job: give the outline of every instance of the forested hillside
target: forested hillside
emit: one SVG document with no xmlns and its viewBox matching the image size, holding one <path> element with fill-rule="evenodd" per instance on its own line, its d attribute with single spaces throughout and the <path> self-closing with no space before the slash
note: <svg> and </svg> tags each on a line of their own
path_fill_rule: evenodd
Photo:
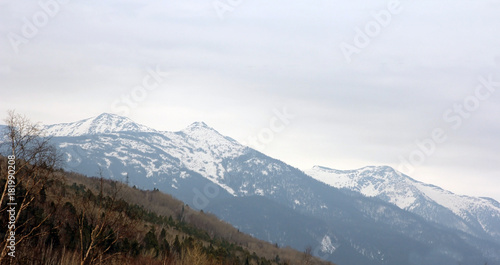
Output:
<svg viewBox="0 0 500 265">
<path fill-rule="evenodd" d="M 82 175 L 30 165 L 25 165 L 21 171 L 17 172 L 17 176 L 29 176 L 16 186 L 16 196 L 18 204 L 15 234 L 16 236 L 15 257 L 11 257 L 9 248 L 5 248 L 8 241 L 7 227 L 10 218 L 4 203 L 0 216 L 2 247 L 2 264 L 260 264 L 330 264 L 318 260 L 310 255 L 310 251 L 299 252 L 288 248 L 279 248 L 275 245 L 255 239 L 248 235 L 242 233 L 230 225 L 219 220 L 213 215 L 197 211 L 168 195 L 155 190 L 151 191 L 140 190 L 119 182 L 108 180 L 103 177 L 87 177 Z M 6 187 L 8 158 L 0 156 L 1 187 Z"/>
</svg>

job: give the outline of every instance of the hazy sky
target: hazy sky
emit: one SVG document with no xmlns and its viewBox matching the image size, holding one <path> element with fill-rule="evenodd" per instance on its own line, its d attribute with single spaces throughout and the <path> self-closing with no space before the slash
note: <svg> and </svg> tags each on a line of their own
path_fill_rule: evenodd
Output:
<svg viewBox="0 0 500 265">
<path fill-rule="evenodd" d="M 1 0 L 0 8 L 0 114 L 12 108 L 36 121 L 48 124 L 76 121 L 106 112 L 128 116 L 137 122 L 159 130 L 178 131 L 195 121 L 203 121 L 220 132 L 301 169 L 319 165 L 339 169 L 353 169 L 368 165 L 389 165 L 400 169 L 414 178 L 462 194 L 500 198 L 500 15 L 500 1 L 428 0 L 381 1 L 377 0 L 334 1 L 189 0 L 177 1 L 112 0 L 108 1 L 40 0 L 34 1 Z"/>
</svg>

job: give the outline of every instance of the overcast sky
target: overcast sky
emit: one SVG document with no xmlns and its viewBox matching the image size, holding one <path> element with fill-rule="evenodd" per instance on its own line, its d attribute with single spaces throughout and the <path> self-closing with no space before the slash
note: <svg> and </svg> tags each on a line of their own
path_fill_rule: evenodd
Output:
<svg viewBox="0 0 500 265">
<path fill-rule="evenodd" d="M 223 134 L 250 145 L 267 154 L 302 169 L 318 165 L 339 169 L 353 169 L 369 165 L 390 165 L 421 181 L 434 184 L 460 194 L 492 197 L 500 201 L 500 121 L 500 1 L 428 0 L 381 1 L 377 0 L 332 1 L 193 0 L 171 1 L 117 0 L 101 1 L 50 0 L 30 1 L 1 0 L 0 5 L 0 111 L 5 117 L 7 109 L 15 109 L 32 120 L 48 124 L 76 121 L 106 112 L 127 116 L 137 122 L 159 130 L 177 131 L 196 121 L 203 121 Z"/>
</svg>

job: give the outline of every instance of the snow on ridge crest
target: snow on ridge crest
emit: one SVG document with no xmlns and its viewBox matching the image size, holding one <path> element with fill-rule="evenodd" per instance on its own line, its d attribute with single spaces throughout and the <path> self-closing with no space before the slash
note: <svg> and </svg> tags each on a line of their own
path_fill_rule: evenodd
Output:
<svg viewBox="0 0 500 265">
<path fill-rule="evenodd" d="M 125 131 L 144 132 L 153 132 L 157 131 L 146 126 L 135 123 L 131 119 L 113 114 L 103 113 L 98 116 L 70 123 L 64 123 L 45 126 L 44 127 L 48 136 L 77 136 L 97 134 L 121 132 Z"/>
<path fill-rule="evenodd" d="M 209 151 L 221 157 L 233 157 L 241 154 L 245 151 L 246 147 L 242 145 L 233 139 L 229 137 L 225 136 L 221 134 L 216 130 L 209 126 L 203 122 L 195 122 L 189 126 L 185 129 L 179 132 L 187 136 L 187 142 L 193 145 L 206 151 Z"/>
<path fill-rule="evenodd" d="M 229 137 L 225 137 L 203 122 L 195 122 L 180 132 L 158 131 L 145 126 L 135 123 L 131 119 L 112 114 L 104 113 L 98 116 L 74 122 L 44 126 L 48 136 L 65 137 L 76 137 L 84 135 L 96 136 L 88 140 L 96 143 L 96 145 L 113 142 L 122 146 L 126 146 L 125 150 L 132 149 L 147 153 L 154 149 L 178 159 L 183 167 L 198 173 L 234 195 L 235 193 L 230 187 L 224 184 L 226 170 L 221 164 L 224 159 L 240 156 L 248 149 Z M 166 169 L 147 163 L 140 157 L 127 157 L 127 163 L 140 165 L 146 170 L 147 178 Z M 113 138 L 106 140 L 105 134 L 124 132 L 134 133 L 123 137 L 118 134 Z M 116 152 L 106 152 L 107 155 L 123 161 L 122 157 Z"/>
<path fill-rule="evenodd" d="M 490 198 L 481 198 L 455 194 L 434 185 L 422 183 L 390 167 L 385 166 L 377 167 L 370 166 L 354 170 L 337 170 L 316 166 L 306 172 L 306 174 L 328 185 L 338 188 L 343 188 L 358 192 L 368 197 L 377 197 L 399 207 L 399 208 L 420 214 L 425 218 L 434 214 L 434 216 L 447 213 L 437 208 L 421 208 L 427 205 L 434 205 L 446 209 L 472 227 L 477 223 L 481 224 L 481 228 L 487 233 L 493 236 L 500 236 L 500 231 L 497 224 L 500 220 L 500 203 Z M 468 228 L 458 228 L 465 232 L 469 232 Z"/>
<path fill-rule="evenodd" d="M 354 170 L 337 170 L 319 166 L 315 166 L 313 169 L 306 171 L 307 174 L 329 185 L 339 188 L 349 188 L 362 193 L 366 196 L 374 196 L 374 194 L 365 194 L 362 189 L 367 186 L 371 186 L 375 185 L 379 194 L 383 193 L 394 196 L 396 193 L 405 194 L 409 192 L 417 193 L 445 207 L 450 209 L 457 214 L 463 210 L 467 210 L 468 206 L 464 206 L 472 201 L 481 202 L 481 204 L 491 205 L 498 204 L 494 199 L 479 198 L 462 195 L 458 195 L 433 185 L 420 182 L 388 166 L 369 166 Z M 500 212 L 500 208 L 492 207 L 497 208 Z"/>
<path fill-rule="evenodd" d="M 237 157 L 245 152 L 247 148 L 230 138 L 222 135 L 212 128 L 203 122 L 196 122 L 179 132 L 157 131 L 146 126 L 135 123 L 131 119 L 112 114 L 104 113 L 98 116 L 70 123 L 66 123 L 44 126 L 48 136 L 63 137 L 73 137 L 85 135 L 94 135 L 99 137 L 103 134 L 112 133 L 128 132 L 147 133 L 153 132 L 154 134 L 145 134 L 139 137 L 156 147 L 179 159 L 188 168 L 215 182 L 220 178 L 224 178 L 225 170 L 219 165 L 223 160 L 229 157 Z M 134 147 L 139 148 L 140 144 Z"/>
</svg>

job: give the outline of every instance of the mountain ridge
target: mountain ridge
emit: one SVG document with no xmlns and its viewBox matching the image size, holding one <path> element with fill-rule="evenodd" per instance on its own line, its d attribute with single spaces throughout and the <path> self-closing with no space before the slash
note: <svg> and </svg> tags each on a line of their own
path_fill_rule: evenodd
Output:
<svg viewBox="0 0 500 265">
<path fill-rule="evenodd" d="M 261 196 L 286 208 L 288 213 L 295 212 L 303 218 L 322 221 L 313 229 L 296 224 L 292 227 L 264 225 L 251 218 L 233 220 L 233 225 L 246 228 L 246 233 L 264 235 L 273 234 L 280 245 L 289 245 L 300 249 L 304 244 L 323 245 L 322 239 L 329 238 L 335 249 L 330 254 L 319 251 L 318 255 L 325 256 L 331 261 L 338 263 L 358 260 L 360 264 L 455 264 L 459 262 L 471 263 L 486 259 L 492 264 L 500 264 L 500 257 L 495 250 L 500 249 L 500 245 L 492 244 L 473 234 L 467 234 L 436 223 L 430 223 L 418 215 L 399 208 L 379 198 L 368 197 L 358 192 L 339 189 L 316 179 L 294 167 L 243 145 L 209 127 L 204 122 L 196 122 L 179 132 L 141 131 L 138 127 L 116 126 L 109 129 L 94 130 L 95 134 L 74 134 L 67 135 L 57 134 L 51 139 L 65 155 L 66 169 L 93 176 L 101 169 L 105 176 L 117 180 L 126 181 L 141 188 L 158 189 L 171 194 L 197 209 L 210 209 L 217 214 L 227 213 L 226 202 L 231 203 L 235 210 L 247 210 L 250 215 L 260 216 L 261 210 L 271 205 L 263 200 L 252 200 L 260 204 L 248 209 L 244 208 L 247 201 L 233 199 Z M 292 239 L 296 231 L 306 231 L 301 244 Z M 274 217 L 284 223 L 290 218 L 279 214 Z M 107 122 L 110 126 L 123 123 Z M 423 262 L 408 262 L 411 260 L 420 260 Z M 373 171 L 373 167 L 365 169 Z"/>
<path fill-rule="evenodd" d="M 43 128 L 48 136 L 77 136 L 118 132 L 126 131 L 145 132 L 155 132 L 157 131 L 146 126 L 135 123 L 131 119 L 117 115 L 108 113 L 103 113 L 97 116 L 73 122 L 56 124 L 45 126 Z"/>
<path fill-rule="evenodd" d="M 404 210 L 416 213 L 430 221 L 435 221 L 441 224 L 449 224 L 450 220 L 446 219 L 439 220 L 438 216 L 450 215 L 440 208 L 435 208 L 437 213 L 431 214 L 419 210 L 419 207 L 423 204 L 436 204 L 445 208 L 462 220 L 455 220 L 467 227 L 455 226 L 456 229 L 475 234 L 474 230 L 482 230 L 494 238 L 495 240 L 500 241 L 500 226 L 493 226 L 492 224 L 500 223 L 500 203 L 492 198 L 485 199 L 480 197 L 475 197 L 463 195 L 458 195 L 435 185 L 423 183 L 399 172 L 388 166 L 370 166 L 352 170 L 337 170 L 322 166 L 316 166 L 306 172 L 315 178 L 327 184 L 337 188 L 344 188 L 358 192 L 369 197 L 376 197 L 393 204 Z M 485 218 L 490 214 L 492 218 Z"/>
</svg>

